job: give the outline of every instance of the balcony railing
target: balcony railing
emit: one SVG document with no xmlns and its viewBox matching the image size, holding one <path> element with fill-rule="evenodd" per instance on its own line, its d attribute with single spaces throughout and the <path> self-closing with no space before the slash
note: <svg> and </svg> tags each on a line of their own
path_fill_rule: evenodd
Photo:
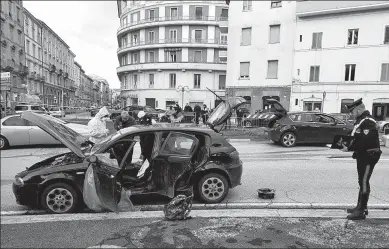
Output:
<svg viewBox="0 0 389 249">
<path fill-rule="evenodd" d="M 199 16 L 193 15 L 195 16 L 167 16 L 150 18 L 144 19 L 138 21 L 134 21 L 120 26 L 122 27 L 119 27 L 118 32 L 126 28 L 143 24 L 153 23 L 156 22 L 177 21 L 216 21 L 214 22 L 223 21 L 228 21 L 228 17 L 214 16 Z"/>
<path fill-rule="evenodd" d="M 130 48 L 144 46 L 162 44 L 210 44 L 223 45 L 227 45 L 227 41 L 216 39 L 218 40 L 210 39 L 198 39 L 195 38 L 191 39 L 163 39 L 152 41 L 140 41 L 127 44 L 117 49 L 118 53 L 119 52 L 125 49 Z"/>
</svg>

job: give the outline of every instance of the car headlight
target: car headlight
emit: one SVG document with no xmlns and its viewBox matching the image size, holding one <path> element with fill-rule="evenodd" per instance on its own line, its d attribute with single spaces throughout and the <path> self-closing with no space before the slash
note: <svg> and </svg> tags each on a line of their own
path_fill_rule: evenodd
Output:
<svg viewBox="0 0 389 249">
<path fill-rule="evenodd" d="M 15 185 L 21 186 L 24 185 L 24 182 L 22 178 L 20 177 L 15 177 L 15 182 L 14 180 Z"/>
</svg>

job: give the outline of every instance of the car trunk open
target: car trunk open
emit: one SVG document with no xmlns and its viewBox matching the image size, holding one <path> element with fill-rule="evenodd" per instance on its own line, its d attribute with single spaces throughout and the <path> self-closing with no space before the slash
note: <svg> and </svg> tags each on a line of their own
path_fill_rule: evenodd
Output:
<svg viewBox="0 0 389 249">
<path fill-rule="evenodd" d="M 267 127 L 271 128 L 277 120 L 278 120 L 286 116 L 287 112 L 287 110 L 275 99 L 267 99 L 267 102 L 271 104 L 271 108 L 269 110 L 259 114 L 253 116 L 248 119 L 253 125 L 251 126 L 260 127 Z"/>
<path fill-rule="evenodd" d="M 245 99 L 241 97 L 232 97 L 234 98 L 229 98 L 226 100 L 222 102 L 217 106 L 209 117 L 206 123 L 209 127 L 217 132 L 215 129 L 216 126 L 221 126 L 219 125 L 225 124 L 228 119 L 232 115 L 232 111 L 236 109 L 240 106 L 246 103 Z"/>
</svg>

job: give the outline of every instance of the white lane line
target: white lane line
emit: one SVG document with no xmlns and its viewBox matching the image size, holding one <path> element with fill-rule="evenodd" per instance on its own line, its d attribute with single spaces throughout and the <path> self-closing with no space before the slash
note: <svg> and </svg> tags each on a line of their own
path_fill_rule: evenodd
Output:
<svg viewBox="0 0 389 249">
<path fill-rule="evenodd" d="M 191 215 L 194 218 L 239 218 L 262 217 L 302 218 L 312 217 L 313 218 L 336 218 L 345 219 L 347 215 L 345 210 L 325 209 L 230 209 L 228 210 L 212 210 L 212 213 L 208 210 L 192 210 Z M 98 220 L 102 221 L 106 220 L 129 219 L 142 219 L 151 218 L 161 220 L 165 219 L 162 211 L 148 211 L 144 212 L 109 213 L 79 214 L 49 215 L 27 216 L 3 216 L 1 219 L 1 225 L 14 224 L 38 223 L 47 222 L 60 222 L 69 221 Z M 380 219 L 389 219 L 389 211 L 379 210 L 369 210 L 369 218 Z"/>
</svg>

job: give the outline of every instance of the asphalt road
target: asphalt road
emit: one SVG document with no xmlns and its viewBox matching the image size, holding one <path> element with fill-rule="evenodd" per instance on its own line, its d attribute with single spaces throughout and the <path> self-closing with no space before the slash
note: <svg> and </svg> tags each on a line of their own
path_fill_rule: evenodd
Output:
<svg viewBox="0 0 389 249">
<path fill-rule="evenodd" d="M 356 166 L 355 161 L 350 158 L 351 154 L 329 149 L 322 146 L 299 146 L 292 148 L 286 148 L 269 143 L 252 142 L 248 143 L 233 143 L 239 152 L 244 166 L 242 178 L 242 185 L 230 190 L 229 194 L 224 201 L 237 203 L 270 202 L 257 197 L 256 188 L 275 188 L 277 197 L 271 202 L 286 203 L 342 203 L 351 204 L 355 203 L 358 190 Z M 68 150 L 60 147 L 52 148 L 20 148 L 2 151 L 1 156 L 1 211 L 8 211 L 25 210 L 26 208 L 15 203 L 11 185 L 15 175 L 29 166 L 50 156 Z M 370 204 L 389 204 L 389 197 L 388 193 L 389 185 L 387 178 L 389 174 L 388 162 L 389 158 L 389 151 L 385 148 L 381 161 L 377 164 L 371 179 L 371 193 Z M 134 204 L 153 204 L 156 199 L 152 198 L 148 200 L 143 199 Z M 163 202 L 166 200 L 158 200 Z"/>
<path fill-rule="evenodd" d="M 75 220 L 63 221 L 59 216 L 56 220 L 51 218 L 44 222 L 27 222 L 19 224 L 4 224 L 2 219 L 1 232 L 1 248 L 8 248 L 158 248 L 306 248 L 386 248 L 389 243 L 389 219 L 370 219 L 360 222 L 349 221 L 344 219 L 324 218 L 221 218 L 213 218 L 205 218 L 197 217 L 184 221 L 166 221 L 159 217 L 131 219 L 121 218 L 105 218 L 98 220 Z"/>
</svg>

